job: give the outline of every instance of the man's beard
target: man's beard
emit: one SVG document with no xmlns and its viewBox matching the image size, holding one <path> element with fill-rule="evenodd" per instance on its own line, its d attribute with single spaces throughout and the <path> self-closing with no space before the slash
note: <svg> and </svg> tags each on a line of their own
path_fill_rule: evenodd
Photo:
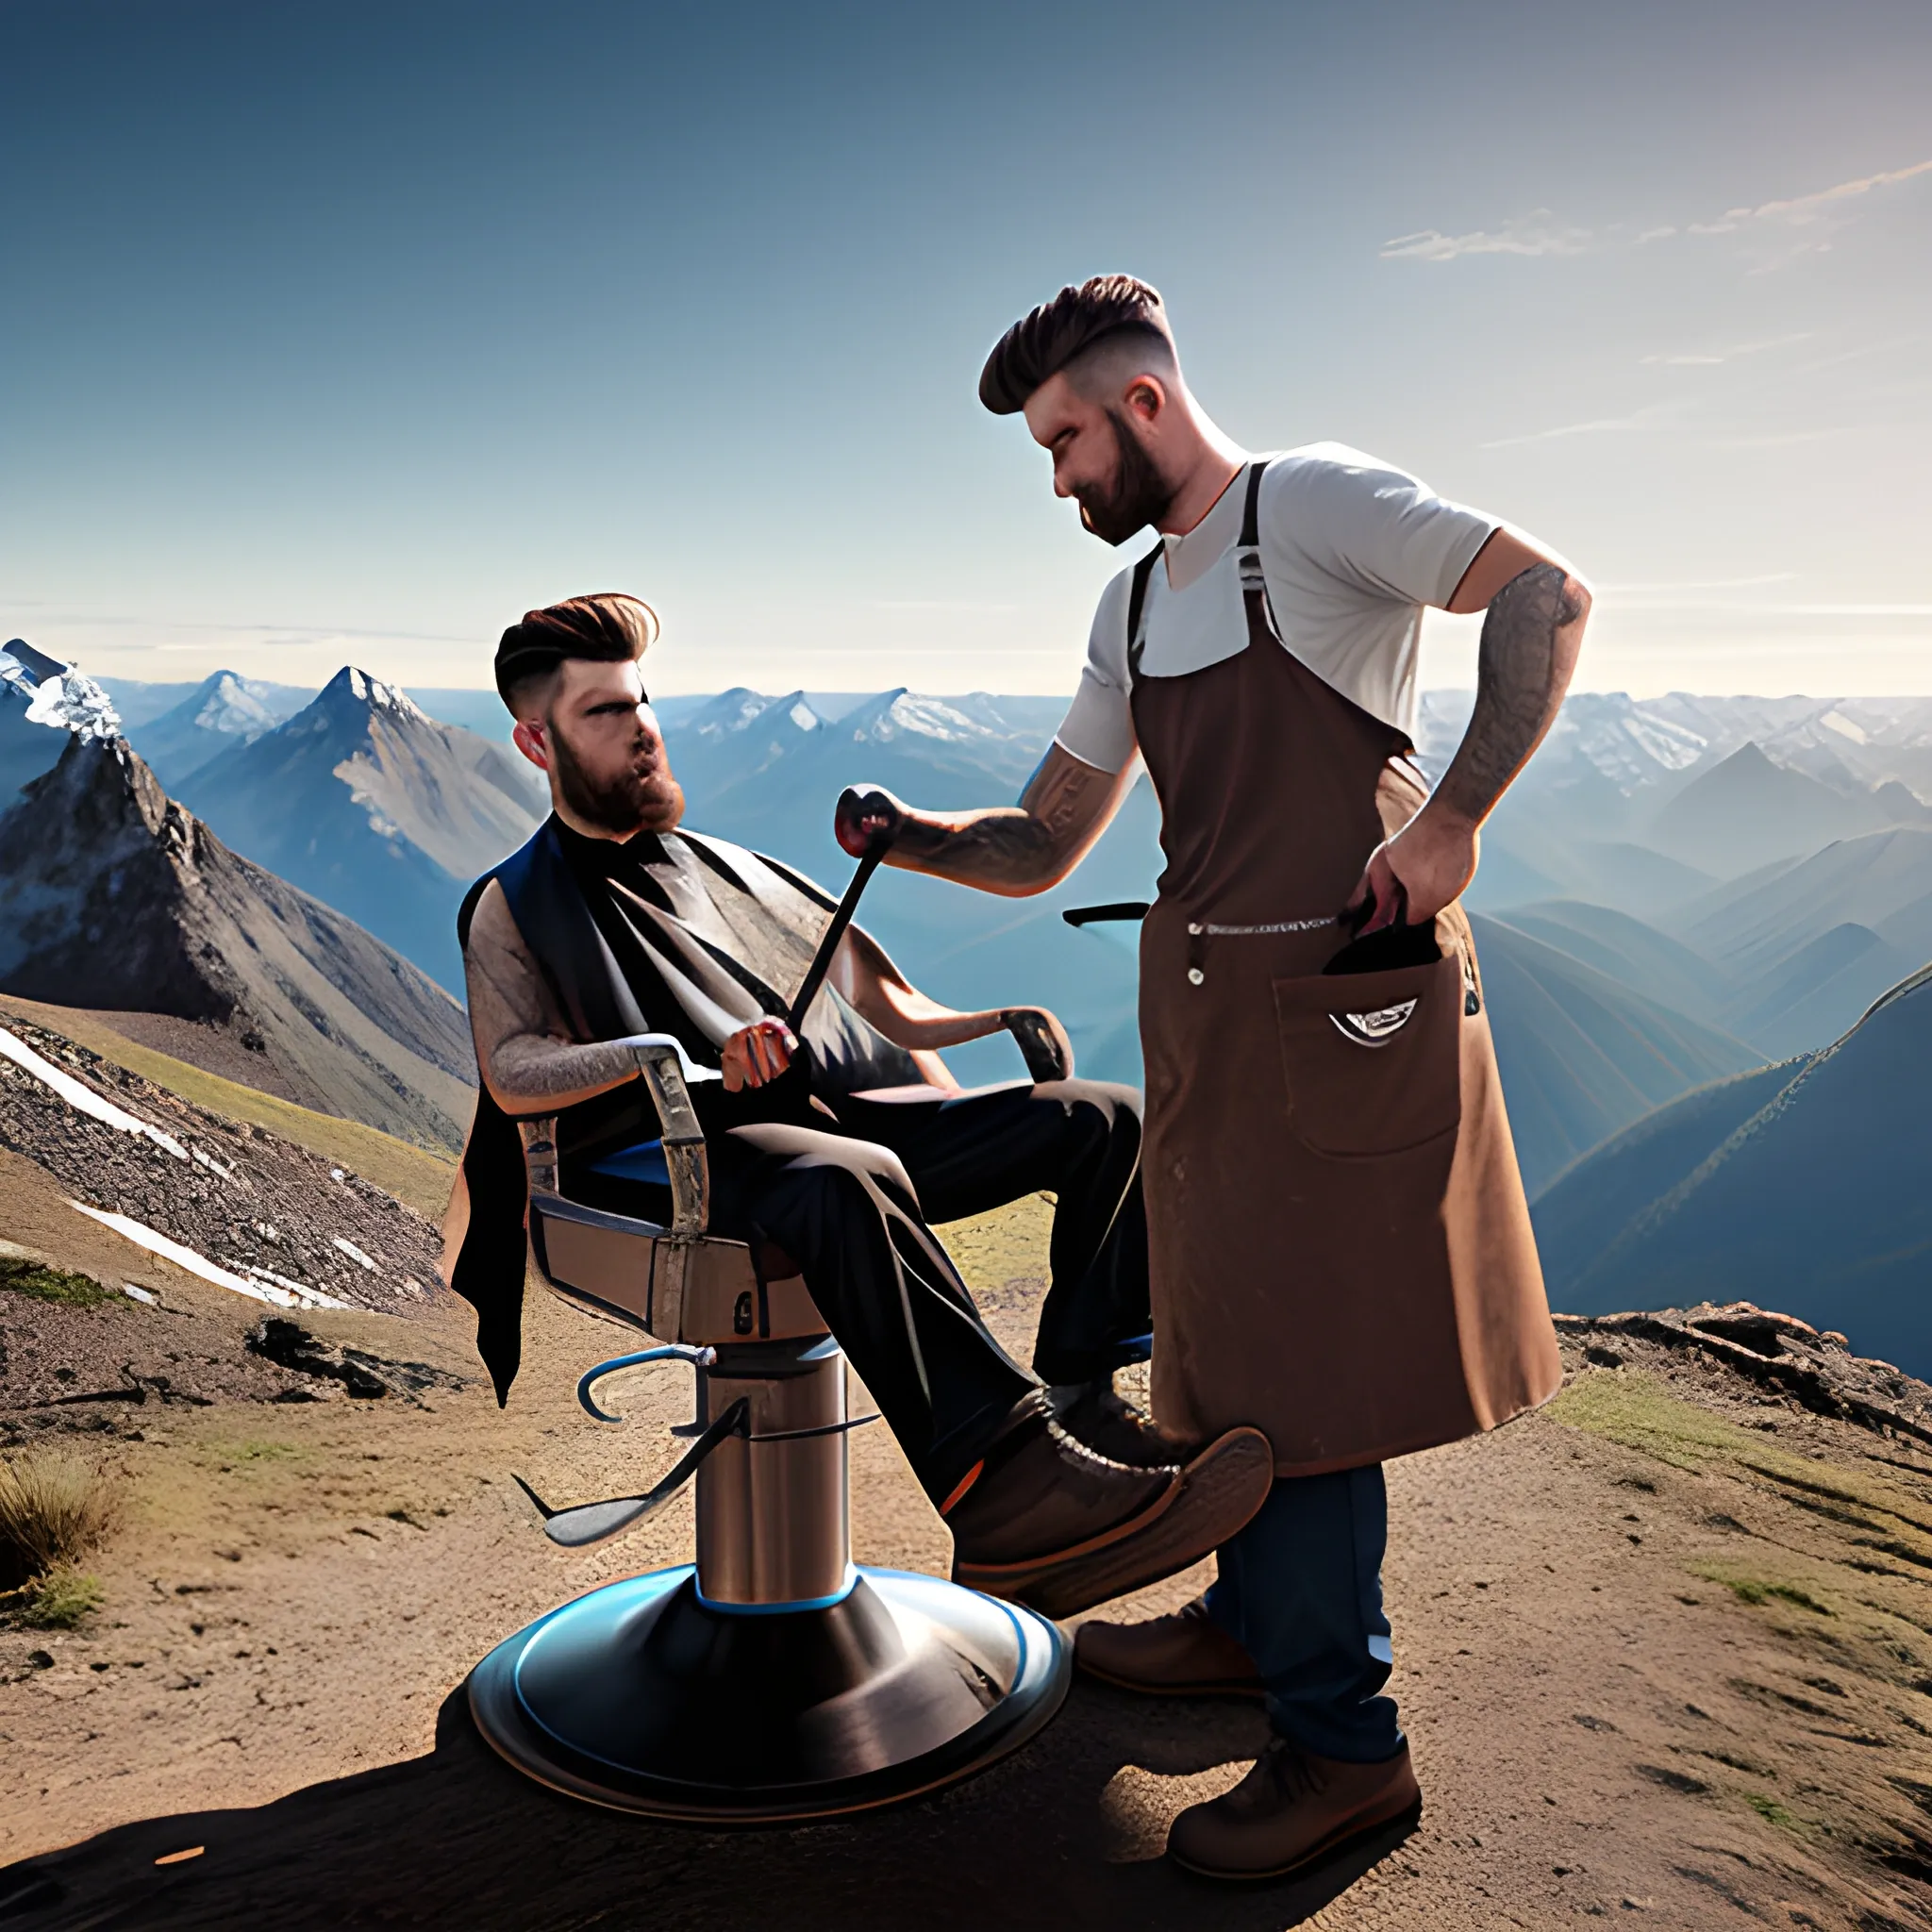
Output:
<svg viewBox="0 0 1932 1932">
<path fill-rule="evenodd" d="M 596 779 L 574 755 L 564 735 L 552 724 L 549 734 L 551 757 L 562 799 L 572 815 L 598 828 L 626 838 L 641 831 L 664 832 L 674 829 L 682 818 L 685 797 L 660 755 L 650 769 L 641 772 L 634 763 L 627 764 L 612 780 Z"/>
<path fill-rule="evenodd" d="M 1083 526 L 1112 546 L 1123 544 L 1147 525 L 1157 525 L 1171 506 L 1175 492 L 1121 414 L 1110 408 L 1105 411 L 1113 430 L 1119 460 L 1112 487 L 1104 492 L 1096 486 L 1076 493 Z"/>
</svg>

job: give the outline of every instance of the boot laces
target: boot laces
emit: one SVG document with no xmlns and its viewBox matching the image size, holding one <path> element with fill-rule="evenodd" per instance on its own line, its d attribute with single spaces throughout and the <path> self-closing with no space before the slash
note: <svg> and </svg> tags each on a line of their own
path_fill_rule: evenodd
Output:
<svg viewBox="0 0 1932 1932">
<path fill-rule="evenodd" d="M 1047 1425 L 1049 1437 L 1062 1457 L 1082 1466 L 1096 1474 L 1128 1475 L 1143 1477 L 1158 1472 L 1119 1462 L 1091 1448 L 1055 1421 L 1049 1421 Z"/>
</svg>

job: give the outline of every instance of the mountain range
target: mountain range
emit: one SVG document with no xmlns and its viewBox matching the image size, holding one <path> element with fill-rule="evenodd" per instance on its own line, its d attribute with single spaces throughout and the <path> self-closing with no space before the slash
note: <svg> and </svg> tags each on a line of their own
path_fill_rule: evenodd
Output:
<svg viewBox="0 0 1932 1932">
<path fill-rule="evenodd" d="M 0 820 L 0 991 L 60 1006 L 141 1015 L 178 1024 L 157 1042 L 186 1058 L 313 1108 L 362 1121 L 425 1145 L 458 1148 L 470 1111 L 474 1064 L 463 1009 L 428 976 L 337 911 L 230 850 L 203 824 L 170 798 L 125 740 L 89 741 L 66 733 L 61 756 Z"/>
<path fill-rule="evenodd" d="M 1761 1065 L 1761 1056 L 1730 1034 L 1632 990 L 1624 981 L 1533 934 L 1493 917 L 1472 915 L 1500 1072 L 1524 1184 L 1532 1198 L 1578 1157 L 1686 1091 Z"/>
<path fill-rule="evenodd" d="M 1584 1313 L 1741 1298 L 1791 1310 L 1919 1375 L 1932 1368 L 1932 1190 L 1926 1184 L 1928 1144 L 1924 1095 L 1932 1079 L 1932 967 L 1896 986 L 1838 1041 L 1821 1051 L 1698 1089 L 1639 1121 L 1570 1169 L 1533 1204 L 1533 1215 L 1554 1304 Z"/>
<path fill-rule="evenodd" d="M 1881 992 L 1932 956 L 1932 814 L 1910 787 L 1932 778 L 1932 700 L 1776 700 L 1578 693 L 1485 831 L 1482 864 L 1473 889 L 1506 1083 L 1533 1188 L 1653 1108 L 1701 1084 L 1828 1044 Z M 435 692 L 490 735 L 438 718 L 397 689 L 346 667 L 319 695 L 219 673 L 196 686 L 118 686 L 113 698 L 167 790 L 235 851 L 326 903 L 458 992 L 452 914 L 467 882 L 525 837 L 546 805 L 540 777 L 500 741 L 508 722 L 491 692 Z M 871 779 L 925 806 L 996 804 L 1017 796 L 1063 710 L 1058 698 L 793 691 L 774 696 L 741 690 L 658 702 L 692 825 L 771 852 L 837 890 L 851 869 L 830 837 L 830 805 L 843 784 Z M 914 979 L 955 1005 L 1038 999 L 1061 1012 L 1088 1073 L 1139 1078 L 1133 927 L 1069 928 L 1058 916 L 1070 905 L 1150 898 L 1160 865 L 1157 808 L 1142 781 L 1106 837 L 1067 884 L 1035 900 L 999 902 L 888 869 L 871 886 L 861 917 Z M 0 690 L 0 761 L 25 742 L 24 770 L 44 770 L 66 734 L 22 723 L 36 683 L 61 667 L 36 653 L 34 665 Z M 1435 691 L 1424 700 L 1419 756 L 1440 768 L 1467 720 L 1469 695 Z M 994 1043 L 958 1056 L 965 1077 L 1002 1077 L 1016 1071 Z"/>
<path fill-rule="evenodd" d="M 156 714 L 124 721 L 124 726 L 158 780 L 172 792 L 222 753 L 268 733 L 302 708 L 310 695 L 298 690 L 221 671 L 212 675 L 177 704 Z"/>
<path fill-rule="evenodd" d="M 242 737 L 191 773 L 180 790 L 182 803 L 240 852 L 341 911 L 459 994 L 462 983 L 454 923 L 460 897 L 474 878 L 527 839 L 549 807 L 541 776 L 513 751 L 430 718 L 395 688 L 346 666 L 317 697 L 292 716 L 254 737 Z"/>
</svg>

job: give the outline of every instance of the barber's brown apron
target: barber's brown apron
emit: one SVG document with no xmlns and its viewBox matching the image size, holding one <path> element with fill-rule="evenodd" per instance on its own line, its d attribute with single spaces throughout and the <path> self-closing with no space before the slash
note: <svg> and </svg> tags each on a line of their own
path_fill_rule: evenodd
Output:
<svg viewBox="0 0 1932 1932">
<path fill-rule="evenodd" d="M 1548 1399 L 1560 1384 L 1560 1364 L 1504 1103 L 1469 925 L 1458 905 L 1437 917 L 1438 962 L 1381 972 L 1324 975 L 1321 969 L 1349 938 L 1337 917 L 1374 850 L 1424 802 L 1407 738 L 1343 697 L 1294 658 L 1276 634 L 1257 548 L 1259 462 L 1247 475 L 1244 528 L 1234 551 L 1213 568 L 1240 571 L 1249 640 L 1238 655 L 1177 677 L 1142 673 L 1147 576 L 1160 554 L 1142 560 L 1129 611 L 1131 705 L 1139 742 L 1162 808 L 1165 868 L 1141 936 L 1140 1001 L 1147 1106 L 1143 1171 L 1151 1239 L 1155 1412 L 1166 1425 L 1200 1439 L 1248 1424 L 1271 1437 L 1280 1474 L 1307 1474 L 1375 1462 L 1492 1427 Z"/>
</svg>

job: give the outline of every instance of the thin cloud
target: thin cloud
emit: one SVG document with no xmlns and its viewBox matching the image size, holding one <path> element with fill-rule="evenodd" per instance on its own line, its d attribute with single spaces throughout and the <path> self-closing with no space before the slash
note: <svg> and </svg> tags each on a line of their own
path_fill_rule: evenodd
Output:
<svg viewBox="0 0 1932 1932">
<path fill-rule="evenodd" d="M 1483 449 L 1501 449 L 1574 437 L 1618 431 L 1637 427 L 1654 412 L 1641 409 L 1627 416 L 1587 420 L 1533 432 L 1483 441 L 1476 446 Z"/>
<path fill-rule="evenodd" d="M 1863 618 L 1932 617 L 1932 604 L 1843 604 L 1840 605 L 1809 605 L 1787 607 L 1765 607 L 1769 608 L 1781 608 L 1792 615 Z"/>
<path fill-rule="evenodd" d="M 1832 205 L 1932 172 L 1932 158 L 1902 169 L 1879 173 L 1842 183 L 1807 196 L 1765 202 L 1754 208 L 1728 210 L 1725 222 L 1772 221 L 1804 224 L 1818 220 Z"/>
<path fill-rule="evenodd" d="M 866 601 L 867 608 L 877 609 L 974 615 L 1012 615 L 1021 608 L 1013 604 L 953 599 L 895 599 L 874 598 Z"/>
<path fill-rule="evenodd" d="M 1435 228 L 1387 240 L 1378 252 L 1382 258 L 1444 262 L 1471 255 L 1575 256 L 1623 246 L 1639 246 L 1682 235 L 1707 237 L 1744 233 L 1755 227 L 1808 227 L 1828 220 L 1843 203 L 1932 173 L 1932 158 L 1903 168 L 1874 173 L 1811 193 L 1730 208 L 1720 218 L 1639 227 L 1621 222 L 1597 230 L 1560 221 L 1550 208 L 1539 208 L 1506 222 L 1499 227 L 1452 235 Z"/>
<path fill-rule="evenodd" d="M 266 646 L 293 647 L 319 643 L 362 640 L 477 643 L 477 636 L 407 630 L 238 623 L 222 621 L 153 619 L 68 609 L 50 600 L 8 599 L 11 608 L 42 609 L 56 614 L 42 621 L 56 627 L 84 626 L 92 629 L 126 629 L 146 633 L 185 632 L 195 634 L 190 642 L 158 642 L 142 646 L 161 650 L 191 650 L 202 648 L 201 639 L 208 634 L 232 635 Z"/>
<path fill-rule="evenodd" d="M 1379 254 L 1385 258 L 1408 258 L 1445 262 L 1464 255 L 1507 254 L 1523 256 L 1573 255 L 1587 252 L 1592 244 L 1591 230 L 1558 223 L 1552 211 L 1544 208 L 1509 221 L 1497 230 L 1482 230 L 1453 236 L 1432 229 L 1392 239 L 1383 244 Z"/>
<path fill-rule="evenodd" d="M 1713 350 L 1646 355 L 1641 358 L 1641 364 L 1674 367 L 1716 366 L 1768 351 L 1799 343 L 1810 339 L 1809 331 L 1733 344 Z"/>
<path fill-rule="evenodd" d="M 1594 589 L 1603 593 L 1627 595 L 1757 588 L 1798 580 L 1795 573 L 1783 572 L 1766 575 L 1708 580 L 1677 580 L 1597 584 Z"/>
</svg>

